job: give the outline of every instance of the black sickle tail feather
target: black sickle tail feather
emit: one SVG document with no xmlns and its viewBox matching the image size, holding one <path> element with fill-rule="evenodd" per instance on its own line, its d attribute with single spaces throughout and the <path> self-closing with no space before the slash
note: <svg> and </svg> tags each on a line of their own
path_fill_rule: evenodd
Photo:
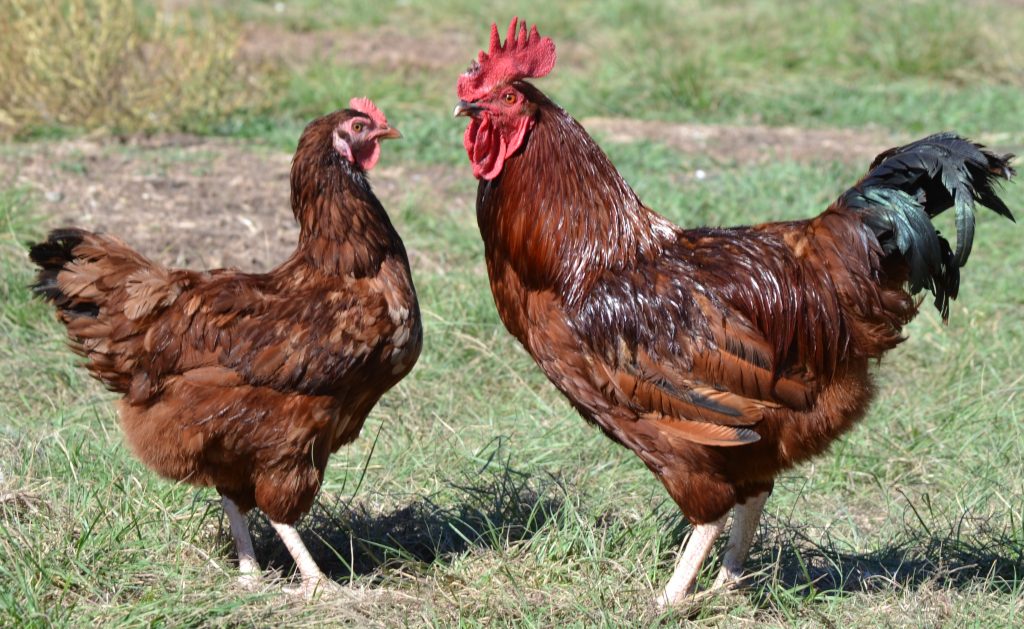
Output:
<svg viewBox="0 0 1024 629">
<path fill-rule="evenodd" d="M 52 230 L 46 240 L 31 246 L 29 254 L 30 258 L 39 268 L 35 282 L 31 288 L 35 293 L 54 305 L 67 316 L 97 316 L 99 309 L 98 304 L 74 300 L 60 289 L 57 282 L 57 276 L 68 264 L 75 260 L 74 250 L 89 232 L 73 228 Z"/>
<path fill-rule="evenodd" d="M 887 150 L 876 157 L 865 177 L 840 197 L 840 204 L 863 213 L 865 225 L 872 229 L 886 256 L 898 251 L 908 263 L 910 292 L 928 289 L 934 294 L 936 307 L 946 320 L 949 310 L 949 301 L 957 297 L 959 285 L 959 268 L 965 265 L 971 251 L 974 233 L 974 206 L 976 202 L 1013 221 L 1012 213 L 996 193 L 995 186 L 1000 179 L 1008 179 L 1016 173 L 1009 163 L 1014 155 L 999 156 L 951 132 L 945 132 L 899 147 Z M 929 219 L 955 206 L 957 237 L 955 252 L 934 227 Z"/>
</svg>

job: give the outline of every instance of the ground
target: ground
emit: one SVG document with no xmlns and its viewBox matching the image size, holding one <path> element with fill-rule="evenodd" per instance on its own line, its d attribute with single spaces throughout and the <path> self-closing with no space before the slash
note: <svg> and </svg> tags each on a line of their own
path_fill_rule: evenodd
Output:
<svg viewBox="0 0 1024 629">
<path fill-rule="evenodd" d="M 286 258 L 292 252 L 299 231 L 290 211 L 288 181 L 291 155 L 244 142 L 177 134 L 134 139 L 128 142 L 89 139 L 23 144 L 8 148 L 0 157 L 0 185 L 37 191 L 42 200 L 39 206 L 46 229 L 69 225 L 116 234 L 152 258 L 167 265 L 213 268 L 230 267 L 263 272 Z M 887 133 L 841 129 L 805 129 L 752 126 L 681 124 L 597 117 L 582 120 L 587 128 L 613 142 L 660 141 L 680 152 L 706 156 L 709 170 L 719 163 L 746 165 L 778 159 L 807 163 L 845 161 L 866 166 L 875 154 L 900 141 Z M 465 178 L 463 166 L 389 167 L 384 163 L 371 174 L 374 188 L 381 197 L 396 196 L 407 180 L 440 184 Z M 471 205 L 473 194 L 451 190 L 454 203 Z"/>
<path fill-rule="evenodd" d="M 909 329 L 909 340 L 878 367 L 879 399 L 862 425 L 825 455 L 780 478 L 749 563 L 756 576 L 748 588 L 660 618 L 649 601 L 666 579 L 689 526 L 639 460 L 581 421 L 499 324 L 487 286 L 473 208 L 476 188 L 460 144 L 463 120 L 451 120 L 454 78 L 487 36 L 478 5 L 384 2 L 355 16 L 349 4 L 243 2 L 241 61 L 285 67 L 278 108 L 243 119 L 232 133 L 99 134 L 0 144 L 0 331 L 0 456 L 0 625 L 487 625 L 626 625 L 689 621 L 710 626 L 1009 626 L 1024 613 L 1024 411 L 1019 359 L 1024 353 L 1021 228 L 980 215 L 975 249 L 948 326 L 927 308 Z M 375 98 L 407 139 L 387 145 L 370 180 L 407 244 L 424 314 L 426 347 L 417 369 L 375 408 L 360 439 L 333 457 L 317 505 L 300 527 L 318 562 L 349 590 L 339 598 L 307 605 L 285 596 L 276 580 L 252 594 L 235 587 L 228 529 L 212 493 L 159 479 L 135 461 L 121 442 L 110 396 L 76 367 L 46 309 L 28 297 L 24 246 L 49 228 L 70 224 L 114 233 L 162 264 L 268 270 L 292 251 L 297 233 L 287 195 L 290 153 L 304 122 L 359 95 Z M 827 41 L 843 41 L 850 2 L 835 17 L 819 46 L 789 35 L 806 22 L 769 2 L 742 4 L 759 22 L 755 33 L 734 4 L 713 9 L 695 2 L 684 19 L 666 8 L 649 21 L 602 3 L 581 24 L 555 11 L 540 27 L 559 39 L 559 67 L 538 85 L 580 118 L 647 203 L 682 225 L 733 224 L 806 217 L 824 209 L 884 148 L 952 126 L 1003 151 L 1023 152 L 1022 97 L 1012 69 L 994 84 L 973 76 L 987 65 L 931 65 L 934 51 L 898 68 L 884 46 L 869 63 L 830 53 Z M 264 518 L 251 516 L 259 560 L 270 575 L 287 580 L 294 566 Z M 670 58 L 653 33 L 691 25 L 720 49 L 680 35 L 686 51 Z M 788 68 L 758 84 L 761 67 L 729 60 L 741 42 Z M 631 66 L 642 53 L 623 41 L 640 32 L 669 65 Z M 914 36 L 879 25 L 873 38 L 892 36 L 903 56 L 914 55 Z M 694 87 L 683 92 L 652 90 L 650 76 Z M 1024 185 L 1006 189 L 1011 208 L 1024 210 Z M 697 55 L 713 70 L 671 65 Z M 817 63 L 834 63 L 835 73 L 814 72 Z M 630 68 L 629 82 L 615 83 L 622 67 Z M 446 10 L 453 19 L 431 25 Z"/>
</svg>

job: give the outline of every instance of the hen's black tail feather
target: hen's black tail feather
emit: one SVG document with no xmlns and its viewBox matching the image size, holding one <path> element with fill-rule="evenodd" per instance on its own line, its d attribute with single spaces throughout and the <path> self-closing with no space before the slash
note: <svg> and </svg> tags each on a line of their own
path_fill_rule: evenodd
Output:
<svg viewBox="0 0 1024 629">
<path fill-rule="evenodd" d="M 947 319 L 950 299 L 956 299 L 959 286 L 959 268 L 965 265 L 971 251 L 974 232 L 974 207 L 975 201 L 1012 221 L 1014 216 L 996 193 L 995 186 L 1000 179 L 1008 179 L 1016 173 L 1010 164 L 1013 154 L 999 156 L 951 132 L 933 135 L 904 146 L 889 149 L 876 157 L 865 177 L 840 197 L 839 202 L 845 207 L 862 212 L 865 224 L 874 232 L 886 256 L 898 251 L 907 261 L 911 293 L 927 288 L 934 294 L 936 307 Z M 955 252 L 934 227 L 929 219 L 955 206 L 957 237 Z"/>
<path fill-rule="evenodd" d="M 31 246 L 29 253 L 31 259 L 39 268 L 35 282 L 31 287 L 35 293 L 54 305 L 67 315 L 76 315 L 97 316 L 98 304 L 73 300 L 59 288 L 57 275 L 70 263 L 75 260 L 74 250 L 83 240 L 88 232 L 75 228 L 64 228 L 51 231 L 46 240 Z"/>
</svg>

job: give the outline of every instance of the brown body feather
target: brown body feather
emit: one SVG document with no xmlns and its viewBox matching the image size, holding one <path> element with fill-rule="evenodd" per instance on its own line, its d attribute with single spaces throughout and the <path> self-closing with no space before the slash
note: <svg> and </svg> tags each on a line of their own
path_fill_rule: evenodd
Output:
<svg viewBox="0 0 1024 629">
<path fill-rule="evenodd" d="M 869 364 L 902 341 L 901 330 L 918 309 L 907 289 L 908 271 L 902 256 L 885 251 L 861 214 L 838 202 L 814 219 L 727 229 L 680 229 L 643 205 L 581 126 L 529 83 L 517 81 L 512 86 L 526 97 L 534 124 L 518 153 L 507 158 L 500 176 L 480 182 L 476 207 L 494 299 L 503 322 L 584 417 L 639 456 L 660 479 L 686 516 L 696 523 L 717 521 L 736 503 L 770 488 L 777 473 L 822 451 L 864 415 L 873 395 Z"/>
<path fill-rule="evenodd" d="M 344 111 L 311 122 L 301 140 L 292 165 L 292 206 L 301 227 L 300 243 L 292 257 L 268 274 L 250 274 L 232 270 L 202 272 L 164 268 L 146 259 L 116 238 L 79 230 L 58 230 L 32 249 L 32 258 L 41 268 L 36 289 L 56 304 L 58 317 L 67 327 L 71 347 L 84 358 L 92 375 L 123 396 L 118 406 L 121 425 L 134 452 L 147 465 L 167 478 L 215 487 L 245 510 L 258 506 L 275 522 L 292 523 L 309 509 L 321 483 L 329 454 L 355 438 L 379 397 L 411 370 L 420 352 L 423 330 L 404 246 L 361 171 L 337 155 L 330 137 Z"/>
</svg>

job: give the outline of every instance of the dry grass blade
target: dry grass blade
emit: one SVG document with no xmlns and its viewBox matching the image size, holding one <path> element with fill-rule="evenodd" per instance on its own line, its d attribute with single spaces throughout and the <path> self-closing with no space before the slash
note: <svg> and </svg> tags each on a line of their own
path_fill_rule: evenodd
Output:
<svg viewBox="0 0 1024 629">
<path fill-rule="evenodd" d="M 237 36 L 219 22 L 177 14 L 174 19 L 159 13 L 150 15 L 140 11 L 132 0 L 69 0 L 62 2 L 37 2 L 26 0 L 11 0 L 0 5 L 0 21 L 6 25 L 4 38 L 0 38 L 0 83 L 6 87 L 0 94 L 0 135 L 19 136 L 41 128 L 61 126 L 117 132 L 177 127 L 197 118 L 215 119 L 241 104 L 236 58 Z"/>
</svg>

